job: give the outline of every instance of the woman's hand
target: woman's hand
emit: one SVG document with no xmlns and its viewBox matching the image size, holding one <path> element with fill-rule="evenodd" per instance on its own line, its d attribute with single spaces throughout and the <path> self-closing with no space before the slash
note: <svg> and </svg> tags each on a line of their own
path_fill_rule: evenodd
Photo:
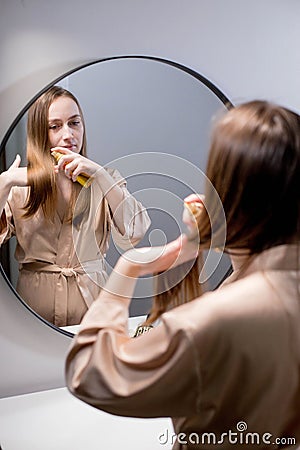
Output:
<svg viewBox="0 0 300 450">
<path fill-rule="evenodd" d="M 182 219 L 183 223 L 187 226 L 188 232 L 187 232 L 189 239 L 194 239 L 199 237 L 198 226 L 198 220 L 202 211 L 204 207 L 204 195 L 192 194 L 184 199 L 184 205 L 185 203 Z"/>
<path fill-rule="evenodd" d="M 180 237 L 164 246 L 139 248 L 134 248 L 126 252 L 120 257 L 111 274 L 100 295 L 106 295 L 109 293 L 114 296 L 122 297 L 128 299 L 132 298 L 137 278 L 141 276 L 165 271 L 192 259 L 196 258 L 198 254 L 198 247 L 195 242 L 189 241 L 185 235 L 181 235 Z"/>
<path fill-rule="evenodd" d="M 133 248 L 124 253 L 117 262 L 112 273 L 109 278 L 104 290 L 120 297 L 129 298 L 133 295 L 136 278 L 146 275 L 163 272 L 173 268 L 188 261 L 195 260 L 199 253 L 199 240 L 191 238 L 183 233 L 175 240 L 163 246 L 137 248 Z"/>
<path fill-rule="evenodd" d="M 4 180 L 4 183 L 6 187 L 10 189 L 11 187 L 16 186 L 25 186 L 28 184 L 27 171 L 27 167 L 18 167 L 20 166 L 21 158 L 19 154 L 17 154 L 15 160 L 7 170 L 1 174 L 2 180 Z"/>
<path fill-rule="evenodd" d="M 25 186 L 28 184 L 27 171 L 27 167 L 19 167 L 21 160 L 20 154 L 19 156 L 18 154 L 9 169 L 0 174 L 0 214 L 4 208 L 11 189 L 14 186 Z"/>
<path fill-rule="evenodd" d="M 153 273 L 162 272 L 184 263 L 197 257 L 199 250 L 197 242 L 189 240 L 186 235 L 183 234 L 173 241 L 163 246 L 138 248 L 134 248 L 124 253 L 122 257 L 123 262 L 121 263 L 126 265 L 128 270 L 131 268 L 132 276 L 141 276 Z"/>
<path fill-rule="evenodd" d="M 59 171 L 64 172 L 65 175 L 74 182 L 80 174 L 91 177 L 99 170 L 103 168 L 98 164 L 81 155 L 63 147 L 56 147 L 51 149 L 51 151 L 56 151 L 62 155 L 57 163 L 54 170 L 58 173 Z"/>
</svg>

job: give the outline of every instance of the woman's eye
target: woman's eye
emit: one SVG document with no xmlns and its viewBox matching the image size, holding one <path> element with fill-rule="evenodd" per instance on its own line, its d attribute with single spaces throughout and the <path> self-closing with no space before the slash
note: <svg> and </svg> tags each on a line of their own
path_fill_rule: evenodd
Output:
<svg viewBox="0 0 300 450">
<path fill-rule="evenodd" d="M 71 122 L 70 125 L 73 126 L 77 127 L 78 126 L 81 124 L 80 120 L 75 120 Z"/>
<path fill-rule="evenodd" d="M 60 127 L 58 125 L 54 124 L 53 125 L 49 125 L 49 130 L 54 130 L 54 131 L 58 129 Z"/>
</svg>

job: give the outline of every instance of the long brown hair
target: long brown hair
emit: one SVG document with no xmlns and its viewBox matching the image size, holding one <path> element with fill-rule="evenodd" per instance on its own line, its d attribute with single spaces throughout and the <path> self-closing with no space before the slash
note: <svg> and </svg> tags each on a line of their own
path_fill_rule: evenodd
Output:
<svg viewBox="0 0 300 450">
<path fill-rule="evenodd" d="M 27 128 L 27 149 L 29 194 L 24 209 L 25 209 L 24 218 L 32 217 L 41 207 L 46 218 L 51 220 L 56 207 L 57 195 L 55 176 L 53 168 L 54 161 L 50 151 L 50 146 L 48 136 L 48 113 L 50 105 L 59 97 L 67 97 L 72 99 L 78 107 L 82 119 L 84 132 L 83 135 L 83 142 L 80 154 L 86 157 L 86 137 L 84 119 L 81 108 L 77 99 L 71 92 L 58 86 L 53 86 L 38 98 L 28 111 Z M 72 204 L 74 203 L 75 191 L 79 189 L 79 185 L 74 183 L 73 187 Z"/>
<path fill-rule="evenodd" d="M 225 251 L 244 250 L 251 256 L 278 245 L 300 241 L 300 198 L 299 191 L 300 169 L 300 115 L 285 108 L 266 101 L 258 100 L 242 104 L 225 113 L 217 122 L 213 128 L 206 174 L 208 179 L 205 189 L 205 207 L 199 218 L 198 225 L 200 240 L 200 248 L 217 247 L 224 244 L 223 237 L 225 232 Z M 186 277 L 174 288 L 156 295 L 150 315 L 147 320 L 148 324 L 157 319 L 167 308 L 191 300 L 192 296 L 186 296 L 185 293 L 194 290 L 197 283 L 197 268 L 199 264 L 195 263 Z M 201 287 L 197 292 L 201 295 Z"/>
<path fill-rule="evenodd" d="M 299 240 L 300 226 L 300 201 L 299 190 L 300 168 L 300 115 L 285 108 L 266 101 L 253 101 L 241 105 L 229 111 L 215 126 L 213 130 L 206 174 L 211 183 L 206 186 L 205 200 L 209 209 L 214 212 L 210 219 L 213 225 L 209 225 L 207 216 L 199 221 L 199 232 L 203 243 L 210 242 L 212 233 L 218 235 L 221 229 L 220 213 L 211 200 L 214 196 L 211 188 L 217 192 L 226 216 L 226 247 L 230 249 L 248 249 L 251 254 L 259 253 L 271 247 Z"/>
</svg>

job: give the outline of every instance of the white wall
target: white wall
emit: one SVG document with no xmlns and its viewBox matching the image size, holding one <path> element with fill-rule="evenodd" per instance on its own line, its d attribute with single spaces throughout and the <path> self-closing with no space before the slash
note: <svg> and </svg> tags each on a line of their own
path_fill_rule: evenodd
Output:
<svg viewBox="0 0 300 450">
<path fill-rule="evenodd" d="M 234 103 L 257 97 L 271 99 L 299 111 L 300 99 L 299 83 L 300 75 L 299 28 L 300 4 L 297 0 L 185 0 L 92 0 L 88 1 L 76 0 L 0 0 L 0 65 L 1 69 L 0 90 L 0 136 L 1 140 L 18 113 L 36 93 L 58 76 L 81 63 L 98 58 L 117 55 L 142 54 L 162 57 L 185 65 L 201 73 L 217 85 Z M 46 327 L 36 319 L 18 302 L 1 277 L 0 282 L 0 324 L 1 396 L 63 385 L 63 361 L 69 342 L 67 338 Z"/>
<path fill-rule="evenodd" d="M 1 120 L 1 135 L 4 133 L 16 114 L 36 92 L 65 70 L 85 61 L 101 57 L 126 54 L 147 54 L 172 59 L 191 67 L 207 76 L 233 100 L 238 101 L 252 97 L 267 97 L 298 109 L 300 94 L 299 89 L 300 55 L 298 51 L 300 5 L 297 0 L 225 0 L 91 0 L 83 2 L 79 0 L 52 1 L 38 0 L 0 0 L 0 56 L 1 78 L 0 88 Z"/>
</svg>

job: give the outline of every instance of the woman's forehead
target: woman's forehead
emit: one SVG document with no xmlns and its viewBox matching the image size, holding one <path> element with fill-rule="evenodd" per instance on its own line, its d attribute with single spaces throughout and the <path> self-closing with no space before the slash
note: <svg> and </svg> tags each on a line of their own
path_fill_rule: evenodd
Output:
<svg viewBox="0 0 300 450">
<path fill-rule="evenodd" d="M 80 112 L 78 106 L 74 100 L 70 98 L 65 96 L 61 96 L 53 101 L 50 106 L 49 108 L 48 115 L 49 120 L 62 119 L 64 119 L 75 116 L 80 116 Z"/>
</svg>

